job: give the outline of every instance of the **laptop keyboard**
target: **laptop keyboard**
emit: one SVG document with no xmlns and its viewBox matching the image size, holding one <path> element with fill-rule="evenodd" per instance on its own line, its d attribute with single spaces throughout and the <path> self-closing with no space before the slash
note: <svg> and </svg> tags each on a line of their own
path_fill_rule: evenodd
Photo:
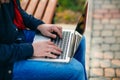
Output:
<svg viewBox="0 0 120 80">
<path fill-rule="evenodd" d="M 54 40 L 53 38 L 52 40 L 57 46 L 58 44 L 58 47 L 62 49 L 63 53 L 59 56 L 57 57 L 60 59 L 65 59 L 67 51 L 68 41 L 69 43 L 70 32 L 68 31 L 63 31 L 62 35 L 62 39 L 57 36 Z"/>
</svg>

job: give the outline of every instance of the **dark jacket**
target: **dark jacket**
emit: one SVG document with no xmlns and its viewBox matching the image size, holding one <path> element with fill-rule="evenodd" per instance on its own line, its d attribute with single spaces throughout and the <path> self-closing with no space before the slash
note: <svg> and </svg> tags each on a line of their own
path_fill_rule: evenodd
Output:
<svg viewBox="0 0 120 80">
<path fill-rule="evenodd" d="M 10 1 L 12 2 L 8 3 L 5 3 L 0 5 L 0 80 L 11 80 L 12 78 L 12 74 L 13 66 L 15 62 L 20 60 L 24 60 L 28 58 L 32 57 L 33 53 L 33 48 L 31 43 L 16 43 L 16 40 L 19 35 L 19 31 L 15 25 L 13 24 L 14 14 L 13 0 Z M 43 24 L 43 22 L 34 18 L 33 16 L 29 15 L 24 11 L 21 9 L 20 5 L 19 0 L 17 0 L 18 7 L 23 18 L 25 26 L 33 30 L 36 30 L 37 26 L 41 24 Z"/>
</svg>

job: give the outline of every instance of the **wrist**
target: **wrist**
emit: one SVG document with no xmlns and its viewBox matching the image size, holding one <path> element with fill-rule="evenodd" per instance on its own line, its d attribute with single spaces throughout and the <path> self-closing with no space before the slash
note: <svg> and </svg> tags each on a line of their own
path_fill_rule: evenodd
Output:
<svg viewBox="0 0 120 80">
<path fill-rule="evenodd" d="M 39 26 L 38 24 L 37 30 L 41 31 L 42 28 L 44 24 L 40 24 Z"/>
</svg>

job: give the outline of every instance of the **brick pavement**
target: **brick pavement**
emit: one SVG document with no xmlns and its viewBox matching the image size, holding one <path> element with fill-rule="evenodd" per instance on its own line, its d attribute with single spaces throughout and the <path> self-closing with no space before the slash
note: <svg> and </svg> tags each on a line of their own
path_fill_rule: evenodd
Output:
<svg viewBox="0 0 120 80">
<path fill-rule="evenodd" d="M 90 38 L 90 52 L 88 52 L 89 58 L 89 63 L 88 74 L 89 80 L 120 80 L 120 0 L 89 0 L 89 6 L 88 23 L 90 24 L 86 26 L 89 27 L 91 31 L 89 32 L 91 33 Z"/>
</svg>

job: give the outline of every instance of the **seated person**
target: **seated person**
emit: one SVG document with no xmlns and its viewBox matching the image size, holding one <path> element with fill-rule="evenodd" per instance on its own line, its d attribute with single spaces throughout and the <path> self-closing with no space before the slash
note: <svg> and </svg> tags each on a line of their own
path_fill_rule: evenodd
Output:
<svg viewBox="0 0 120 80">
<path fill-rule="evenodd" d="M 32 40 L 26 40 L 26 34 L 24 34 L 24 30 L 27 28 L 28 28 L 34 31 L 38 30 L 45 36 L 51 37 L 52 38 L 56 38 L 56 35 L 51 33 L 54 31 L 58 34 L 61 39 L 62 37 L 62 28 L 59 26 L 58 26 L 51 24 L 45 24 L 43 21 L 35 19 L 32 15 L 28 15 L 26 12 L 21 9 L 19 0 L 0 0 L 0 80 L 87 80 L 86 76 L 85 65 L 85 40 L 84 36 L 83 38 L 76 53 L 74 57 L 68 64 L 64 63 L 43 62 L 41 61 L 25 60 L 33 57 L 46 57 L 56 58 L 57 56 L 53 54 L 49 54 L 52 52 L 57 54 L 61 54 L 61 49 L 54 44 L 53 42 L 49 41 L 40 41 L 33 43 L 32 44 Z M 50 49 L 48 48 L 52 48 L 52 50 Z"/>
</svg>

